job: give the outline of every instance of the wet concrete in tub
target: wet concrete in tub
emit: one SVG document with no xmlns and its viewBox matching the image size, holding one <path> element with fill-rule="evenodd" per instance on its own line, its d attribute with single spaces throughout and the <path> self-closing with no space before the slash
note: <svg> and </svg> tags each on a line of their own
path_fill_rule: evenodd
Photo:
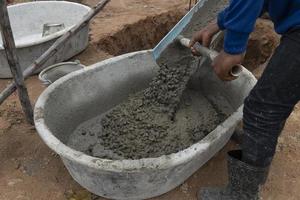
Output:
<svg viewBox="0 0 300 200">
<path fill-rule="evenodd" d="M 204 137 L 227 117 L 222 113 L 198 91 L 188 89 L 184 91 L 183 97 L 179 105 L 179 108 L 173 121 L 170 119 L 168 114 L 159 110 L 161 108 L 143 101 L 143 92 L 131 96 L 128 100 L 107 113 L 92 119 L 80 125 L 74 132 L 70 138 L 69 145 L 78 150 L 96 157 L 111 159 L 136 159 L 152 157 L 157 157 L 177 152 L 186 148 L 199 141 Z"/>
<path fill-rule="evenodd" d="M 70 138 L 69 145 L 74 148 L 96 157 L 112 159 L 137 159 L 151 157 L 156 157 L 177 152 L 186 148 L 203 138 L 227 117 L 212 103 L 198 91 L 190 89 L 185 90 L 185 86 L 190 76 L 190 65 L 187 61 L 192 59 L 185 57 L 181 62 L 174 64 L 171 68 L 167 65 L 161 65 L 158 74 L 152 81 L 149 88 L 132 95 L 124 102 L 101 116 L 99 116 L 84 123 L 77 128 Z M 177 97 L 182 95 L 182 98 Z"/>
<path fill-rule="evenodd" d="M 111 159 L 137 159 L 153 157 L 157 157 L 168 154 L 175 153 L 188 147 L 202 139 L 227 117 L 220 109 L 199 91 L 195 91 L 186 87 L 193 71 L 192 67 L 198 60 L 190 55 L 190 51 L 172 43 L 162 54 L 158 61 L 160 68 L 157 75 L 154 78 L 147 89 L 132 95 L 124 102 L 102 115 L 87 121 L 80 125 L 69 138 L 68 145 L 80 151 L 96 157 Z M 192 32 L 199 29 L 205 25 L 205 22 L 199 23 L 197 19 L 201 18 L 210 21 L 215 17 L 217 11 L 224 7 L 226 1 L 212 0 L 205 4 L 208 9 L 215 8 L 209 12 L 199 12 L 194 15 L 191 25 L 182 34 L 189 37 Z"/>
</svg>

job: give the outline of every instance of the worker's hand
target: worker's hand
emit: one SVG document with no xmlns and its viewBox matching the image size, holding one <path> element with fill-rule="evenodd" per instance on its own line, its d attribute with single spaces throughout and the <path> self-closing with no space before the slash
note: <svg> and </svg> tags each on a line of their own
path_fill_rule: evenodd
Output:
<svg viewBox="0 0 300 200">
<path fill-rule="evenodd" d="M 232 67 L 236 65 L 241 64 L 244 58 L 244 54 L 232 55 L 222 51 L 213 61 L 212 66 L 216 74 L 221 80 L 226 81 L 231 81 L 237 78 L 231 75 L 231 71 Z"/>
<path fill-rule="evenodd" d="M 220 31 L 220 29 L 216 21 L 214 21 L 201 30 L 195 33 L 190 41 L 189 46 L 191 48 L 192 52 L 194 55 L 198 55 L 194 48 L 193 47 L 196 42 L 198 42 L 204 46 L 207 47 L 209 47 L 210 44 L 214 35 Z"/>
</svg>

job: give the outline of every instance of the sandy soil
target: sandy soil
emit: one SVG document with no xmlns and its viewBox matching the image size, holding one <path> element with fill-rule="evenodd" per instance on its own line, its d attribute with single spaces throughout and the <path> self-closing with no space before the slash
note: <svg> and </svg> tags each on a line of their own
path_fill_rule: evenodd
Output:
<svg viewBox="0 0 300 200">
<path fill-rule="evenodd" d="M 0 108 L 0 200 L 44 200 L 61 200 L 65 199 L 74 200 L 89 200 L 93 199 L 104 200 L 103 198 L 93 196 L 82 188 L 71 178 L 58 156 L 51 151 L 41 140 L 32 126 L 26 123 L 20 108 L 16 94 L 13 94 Z M 151 48 L 185 11 L 188 1 L 176 0 L 172 1 L 150 0 L 112 0 L 102 13 L 97 16 L 91 25 L 91 41 L 87 50 L 77 57 L 85 64 L 90 64 L 112 56 L 112 52 L 116 55 L 141 48 Z M 280 139 L 277 151 L 268 180 L 263 190 L 263 199 L 269 200 L 286 200 L 300 199 L 300 193 L 298 189 L 300 185 L 300 142 L 300 105 L 298 105 L 289 119 Z M 196 200 L 196 192 L 201 186 L 224 185 L 227 180 L 225 152 L 238 146 L 231 141 L 226 147 L 178 188 L 160 197 L 154 198 L 152 200 Z M 136 23 L 139 27 L 147 23 L 147 27 L 164 28 L 155 38 L 149 36 L 140 43 L 144 45 L 138 46 L 120 42 L 115 46 L 113 41 L 121 41 L 120 37 L 136 30 Z M 35 76 L 26 81 L 33 104 L 44 89 Z M 258 33 L 254 39 L 264 36 L 268 38 L 273 37 L 270 24 L 266 23 L 262 27 L 264 34 Z M 0 87 L 1 91 L 11 80 L 0 80 Z M 97 0 L 87 0 L 82 2 L 92 6 Z M 263 68 L 255 69 L 255 75 L 259 77 Z M 162 26 L 156 22 L 162 19 L 166 25 Z M 138 34 L 142 34 L 146 29 L 141 29 Z M 130 41 L 132 37 L 127 37 L 127 41 Z M 159 19 L 157 15 L 164 16 Z M 270 41 L 276 45 L 275 41 Z M 261 46 L 262 42 L 257 44 Z"/>
</svg>

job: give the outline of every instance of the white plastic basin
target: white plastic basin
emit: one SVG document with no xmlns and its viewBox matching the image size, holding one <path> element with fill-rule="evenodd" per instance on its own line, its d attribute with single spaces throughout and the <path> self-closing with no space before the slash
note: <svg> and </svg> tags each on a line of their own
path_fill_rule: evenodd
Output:
<svg viewBox="0 0 300 200">
<path fill-rule="evenodd" d="M 63 1 L 37 1 L 35 2 L 23 3 L 10 6 L 8 8 L 9 15 L 16 45 L 22 71 L 31 64 L 54 43 L 55 40 L 69 30 L 73 26 L 79 22 L 85 14 L 87 14 L 90 8 L 81 4 Z M 57 54 L 50 59 L 44 66 L 48 66 L 68 59 L 79 53 L 87 47 L 88 43 L 88 33 L 89 29 L 87 25 L 79 32 L 71 37 L 71 39 L 59 50 Z M 2 39 L 0 35 L 0 78 L 10 78 L 11 76 L 10 70 L 8 65 L 3 46 Z M 50 35 L 42 37 L 43 27 L 47 23 L 63 23 L 65 28 L 65 29 Z"/>
</svg>

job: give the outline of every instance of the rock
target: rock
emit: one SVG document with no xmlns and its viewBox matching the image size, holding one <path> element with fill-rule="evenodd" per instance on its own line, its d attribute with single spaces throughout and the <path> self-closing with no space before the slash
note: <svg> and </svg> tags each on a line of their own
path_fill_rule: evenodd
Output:
<svg viewBox="0 0 300 200">
<path fill-rule="evenodd" d="M 19 183 L 23 182 L 23 179 L 19 178 L 14 178 L 16 179 L 12 179 L 8 180 L 7 185 L 11 187 Z"/>
</svg>

